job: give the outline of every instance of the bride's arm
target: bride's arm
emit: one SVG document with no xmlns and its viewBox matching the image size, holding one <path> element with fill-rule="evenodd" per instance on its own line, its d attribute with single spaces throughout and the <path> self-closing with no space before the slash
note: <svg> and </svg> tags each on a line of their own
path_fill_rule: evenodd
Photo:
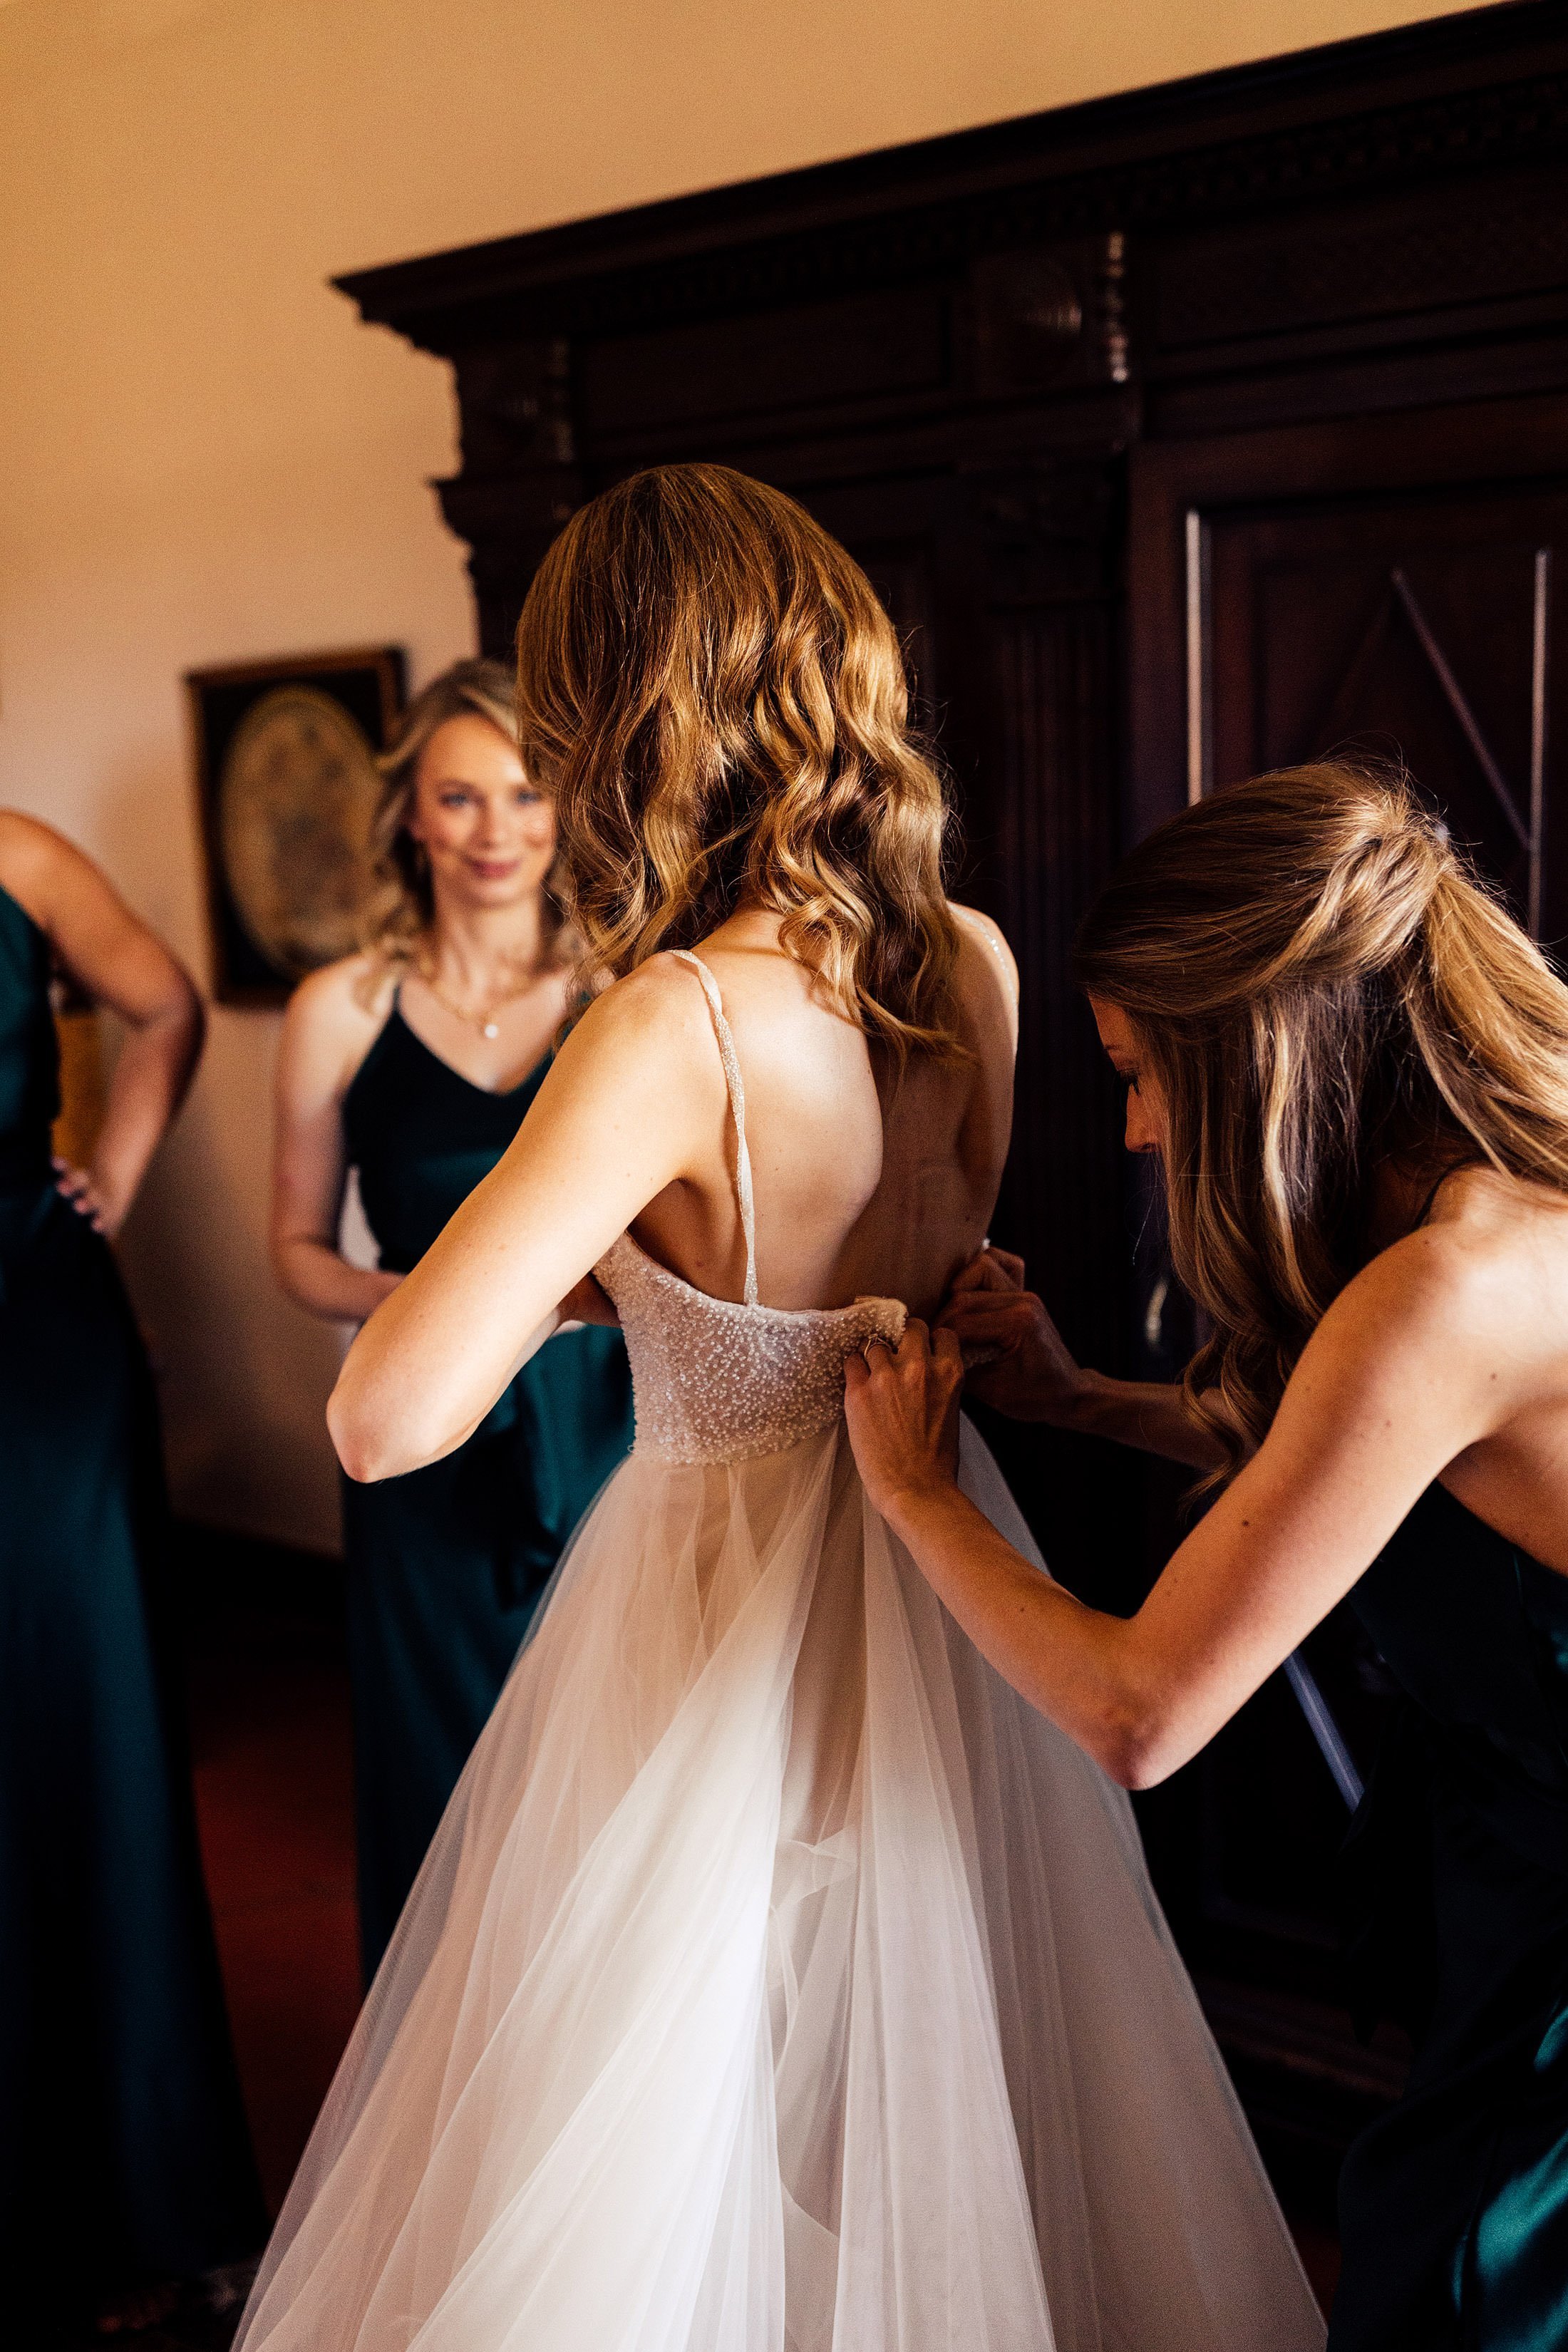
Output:
<svg viewBox="0 0 1568 2352">
<path fill-rule="evenodd" d="M 689 1171 L 696 1144 L 722 1115 L 723 1082 L 704 1000 L 677 969 L 656 961 L 611 990 L 590 1008 L 564 1044 L 508 1152 L 460 1207 L 426 1255 L 369 1319 L 351 1348 L 328 1407 L 328 1425 L 344 1469 L 361 1482 L 397 1475 L 452 1452 L 471 1433 L 524 1360 L 557 1326 L 562 1309 L 597 1260 L 650 1200 Z"/>
</svg>

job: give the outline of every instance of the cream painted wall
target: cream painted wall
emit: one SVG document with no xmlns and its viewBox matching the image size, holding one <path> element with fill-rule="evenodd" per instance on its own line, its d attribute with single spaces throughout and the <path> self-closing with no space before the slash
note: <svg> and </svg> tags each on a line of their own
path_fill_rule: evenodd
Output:
<svg viewBox="0 0 1568 2352">
<path fill-rule="evenodd" d="M 1422 0 L 0 0 L 0 798 L 47 816 L 99 857 L 133 903 L 206 976 L 181 673 L 198 665 L 355 643 L 404 643 L 416 684 L 473 644 L 463 557 L 424 484 L 455 463 L 452 404 L 444 368 L 357 320 L 325 281 L 335 272 L 1075 100 L 1441 13 Z M 274 1294 L 262 1248 L 275 1017 L 218 1010 L 196 1091 L 127 1229 L 123 1258 L 162 1364 L 171 1466 L 179 1506 L 199 1517 L 325 1549 L 336 1542 L 335 1485 L 321 1418 L 338 1342 Z"/>
</svg>

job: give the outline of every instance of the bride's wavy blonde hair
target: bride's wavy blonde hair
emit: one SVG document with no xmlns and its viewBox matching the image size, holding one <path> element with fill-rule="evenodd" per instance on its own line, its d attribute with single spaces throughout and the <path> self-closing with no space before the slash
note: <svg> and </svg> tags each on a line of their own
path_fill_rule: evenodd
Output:
<svg viewBox="0 0 1568 2352">
<path fill-rule="evenodd" d="M 1338 1293 L 1366 1259 L 1373 1175 L 1388 1160 L 1438 1178 L 1446 1168 L 1470 1161 L 1568 1193 L 1568 992 L 1533 943 L 1461 857 L 1404 777 L 1328 762 L 1268 774 L 1197 803 L 1142 844 L 1121 866 L 1083 924 L 1074 961 L 1081 985 L 1128 1014 L 1167 1108 L 1165 1178 L 1173 1266 L 1215 1328 L 1184 1376 L 1188 1402 L 1225 1446 L 1227 1476 L 1259 1445 L 1303 1345 Z"/>
<path fill-rule="evenodd" d="M 816 975 L 829 1003 L 895 1053 L 956 1054 L 949 1005 L 959 937 L 943 891 L 944 797 L 938 772 L 910 735 L 904 667 L 895 631 L 864 574 L 844 550 L 788 496 L 725 467 L 692 464 L 647 470 L 605 491 L 577 513 L 552 546 L 530 590 L 518 626 L 516 708 L 521 757 L 553 797 L 574 918 L 595 967 L 618 976 L 662 949 L 694 946 L 745 901 L 778 913 L 783 947 Z"/>
</svg>

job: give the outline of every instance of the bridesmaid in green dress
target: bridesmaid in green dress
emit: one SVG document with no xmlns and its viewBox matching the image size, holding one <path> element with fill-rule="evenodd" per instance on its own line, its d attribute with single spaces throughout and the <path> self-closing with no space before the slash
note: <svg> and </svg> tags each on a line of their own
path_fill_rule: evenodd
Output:
<svg viewBox="0 0 1568 2352">
<path fill-rule="evenodd" d="M 538 1089 L 574 995 L 569 944 L 549 883 L 556 852 L 553 811 L 526 778 L 510 736 L 510 677 L 499 663 L 463 662 L 415 699 L 387 764 L 381 833 L 394 899 L 375 946 L 311 975 L 289 1005 L 279 1065 L 273 1255 L 282 1286 L 310 1311 L 339 1322 L 361 1322 L 416 1261 L 510 1141 Z M 525 1365 L 491 1412 L 457 1451 L 403 1478 L 342 1488 L 353 1698 L 362 1944 L 366 1978 L 374 1974 L 447 1801 L 493 1705 L 567 1537 L 631 1444 L 630 1376 L 618 1331 L 585 1325 L 561 1332 Z M 349 1264 L 338 1245 L 349 1169 L 380 1258 L 374 1271 Z M 583 1302 L 608 1320 L 607 1302 Z"/>
<path fill-rule="evenodd" d="M 142 2326 L 172 2305 L 172 2278 L 207 2270 L 254 2252 L 266 2228 L 233 2063 L 196 1840 L 181 1696 L 167 1630 L 166 1521 L 155 1407 L 146 1360 L 110 1247 L 200 1052 L 201 1012 L 192 983 L 85 857 L 43 824 L 0 811 L 0 2289 L 14 2324 L 37 2301 L 39 2330 L 68 2291 L 97 2302 L 102 2328 Z M 50 1129 L 58 1107 L 58 1058 L 48 986 L 56 965 L 121 1017 L 126 1030 L 89 1170 L 51 1166 Z"/>
<path fill-rule="evenodd" d="M 955 1617 L 1013 1684 L 1129 1786 L 1152 1786 L 1197 1750 L 1340 1600 L 1348 1597 L 1405 1694 L 1347 1847 L 1358 2008 L 1404 2016 L 1417 2045 L 1405 2097 L 1351 2148 L 1341 2180 L 1342 2263 L 1330 2352 L 1559 2352 L 1568 2342 L 1568 990 L 1405 784 L 1329 763 L 1259 779 L 1202 801 L 1136 848 L 1085 923 L 1077 962 L 1108 1055 L 1128 1084 L 1127 1143 L 1163 1165 L 1175 1268 L 1209 1316 L 1213 1335 L 1179 1388 L 1113 1381 L 1074 1364 L 1015 1259 L 989 1251 L 959 1276 L 932 1353 L 918 1326 L 897 1354 L 849 1368 L 849 1430 L 869 1493 Z M 961 1346 L 997 1358 L 974 1376 L 979 1394 L 1013 1415 L 1115 1437 L 1198 1467 L 1214 1501 L 1131 1619 L 1106 1618 L 1035 1574 L 968 1506 L 949 1474 Z"/>
</svg>

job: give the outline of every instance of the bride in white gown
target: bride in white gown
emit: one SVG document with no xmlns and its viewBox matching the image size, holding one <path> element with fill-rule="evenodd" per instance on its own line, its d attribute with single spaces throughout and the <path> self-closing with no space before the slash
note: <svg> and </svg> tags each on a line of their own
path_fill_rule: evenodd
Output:
<svg viewBox="0 0 1568 2352">
<path fill-rule="evenodd" d="M 591 1265 L 624 1325 L 636 1382 L 637 1444 L 577 1534 L 437 1834 L 290 2192 L 239 2333 L 240 2352 L 1309 2352 L 1324 2332 L 1257 2155 L 1150 1888 L 1126 1797 L 985 1665 L 865 1501 L 841 1423 L 845 1354 L 931 1310 L 985 1229 L 1007 1140 L 1016 982 L 999 935 L 940 896 L 941 794 L 906 738 L 898 645 L 863 576 L 790 500 L 718 468 L 677 467 L 624 484 L 579 514 L 547 559 L 519 629 L 524 761 L 552 789 L 586 942 L 617 980 L 573 1031 L 508 1157 L 356 1341 L 332 1406 L 333 1434 L 355 1475 L 388 1475 L 458 1444 L 565 1302 L 581 1313 Z M 1030 1539 L 982 1444 L 963 1431 L 964 1487 L 1021 1550 Z"/>
</svg>

